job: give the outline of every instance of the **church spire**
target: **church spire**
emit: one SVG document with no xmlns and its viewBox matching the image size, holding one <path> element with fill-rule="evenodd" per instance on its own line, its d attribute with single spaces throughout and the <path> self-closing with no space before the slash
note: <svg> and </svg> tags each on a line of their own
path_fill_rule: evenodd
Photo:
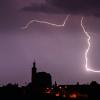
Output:
<svg viewBox="0 0 100 100">
<path fill-rule="evenodd" d="M 31 80 L 33 84 L 34 79 L 35 81 L 37 71 L 36 64 L 35 60 L 34 59 L 32 70 L 32 80 Z"/>
<path fill-rule="evenodd" d="M 35 59 L 33 63 L 33 68 L 36 68 L 36 64 Z"/>
</svg>

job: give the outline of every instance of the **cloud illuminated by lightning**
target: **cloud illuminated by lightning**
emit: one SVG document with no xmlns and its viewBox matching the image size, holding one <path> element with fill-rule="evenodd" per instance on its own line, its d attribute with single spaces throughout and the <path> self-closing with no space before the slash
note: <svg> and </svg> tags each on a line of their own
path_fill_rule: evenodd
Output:
<svg viewBox="0 0 100 100">
<path fill-rule="evenodd" d="M 91 41 L 90 43 L 91 37 L 87 31 L 86 30 L 83 24 L 83 22 L 84 18 L 82 16 L 81 21 L 81 26 L 84 32 L 87 37 L 87 40 L 88 46 L 85 52 L 85 67 L 87 71 L 95 72 L 96 73 L 100 73 L 100 70 L 96 70 L 89 68 L 88 61 L 88 55 L 91 45 Z"/>
<path fill-rule="evenodd" d="M 57 27 L 64 27 L 70 15 L 67 15 L 63 23 L 61 24 L 49 23 L 51 22 L 37 20 L 31 20 L 23 27 L 21 28 L 23 29 L 27 29 L 31 24 L 35 22 L 40 23 L 46 24 Z"/>
</svg>

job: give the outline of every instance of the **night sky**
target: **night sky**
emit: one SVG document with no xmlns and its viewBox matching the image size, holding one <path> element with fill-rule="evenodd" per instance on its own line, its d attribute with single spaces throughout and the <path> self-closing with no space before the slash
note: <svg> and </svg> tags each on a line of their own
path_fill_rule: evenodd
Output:
<svg viewBox="0 0 100 100">
<path fill-rule="evenodd" d="M 100 73 L 95 73 L 86 71 L 85 66 L 85 59 L 84 54 L 87 47 L 87 38 L 84 33 L 80 25 L 82 15 L 85 19 L 84 21 L 84 25 L 86 29 L 89 33 L 91 37 L 91 49 L 88 56 L 90 68 L 97 70 L 100 70 L 100 15 L 100 0 L 0 0 L 0 83 L 1 85 L 6 84 L 10 82 L 14 83 L 18 83 L 22 85 L 31 81 L 31 70 L 34 59 L 36 60 L 37 66 L 38 71 L 45 71 L 51 74 L 52 76 L 53 84 L 55 80 L 56 80 L 58 84 L 74 84 L 78 81 L 83 84 L 83 83 L 87 83 L 93 80 L 94 80 L 100 83 Z M 54 23 L 59 24 L 63 23 L 63 22 L 67 14 L 70 14 L 70 16 L 65 26 L 66 27 L 61 27 L 59 28 L 44 24 L 36 23 L 31 24 L 28 29 L 24 30 L 21 29 L 26 23 L 32 19 L 43 20 Z"/>
</svg>

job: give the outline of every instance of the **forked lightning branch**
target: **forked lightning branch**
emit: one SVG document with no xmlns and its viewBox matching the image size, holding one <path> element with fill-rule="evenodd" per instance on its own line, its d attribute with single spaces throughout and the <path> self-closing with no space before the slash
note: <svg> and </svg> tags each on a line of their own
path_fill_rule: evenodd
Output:
<svg viewBox="0 0 100 100">
<path fill-rule="evenodd" d="M 87 42 L 88 46 L 85 52 L 85 67 L 87 71 L 96 72 L 96 73 L 100 73 L 100 70 L 94 70 L 89 67 L 88 62 L 88 54 L 91 47 L 91 41 L 90 43 L 91 37 L 87 31 L 86 30 L 83 24 L 84 17 L 82 17 L 81 20 L 81 26 L 83 30 L 83 31 L 87 37 Z"/>
<path fill-rule="evenodd" d="M 85 66 L 84 64 L 86 71 L 88 71 L 98 73 L 100 73 L 100 70 L 95 70 L 90 68 L 88 64 L 88 55 L 89 51 L 91 48 L 91 43 L 90 39 L 91 41 L 91 36 L 89 34 L 86 30 L 83 23 L 84 19 L 84 17 L 82 17 L 81 20 L 81 26 L 85 35 L 86 35 L 87 39 L 87 45 L 88 45 L 85 51 L 84 58 L 85 56 Z M 21 28 L 22 29 L 24 30 L 29 28 L 29 26 L 33 23 L 38 23 L 50 25 L 54 27 L 64 27 L 67 22 L 70 15 L 67 15 L 62 24 L 57 24 L 46 21 L 37 20 L 33 20 L 33 19 L 29 21 L 26 25 Z"/>
<path fill-rule="evenodd" d="M 21 28 L 23 29 L 27 29 L 32 23 L 36 22 L 37 23 L 46 24 L 56 27 L 64 27 L 70 15 L 66 16 L 66 17 L 63 23 L 61 24 L 50 23 L 50 22 L 38 20 L 30 20 L 26 25 Z"/>
</svg>

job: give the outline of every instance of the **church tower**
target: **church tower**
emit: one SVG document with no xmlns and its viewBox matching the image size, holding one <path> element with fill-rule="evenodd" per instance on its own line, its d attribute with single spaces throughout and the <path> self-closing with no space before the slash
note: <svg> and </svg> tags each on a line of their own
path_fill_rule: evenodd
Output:
<svg viewBox="0 0 100 100">
<path fill-rule="evenodd" d="M 32 85 L 35 81 L 37 72 L 36 63 L 34 60 L 32 70 L 32 74 L 31 78 L 33 79 L 31 79 Z"/>
</svg>

